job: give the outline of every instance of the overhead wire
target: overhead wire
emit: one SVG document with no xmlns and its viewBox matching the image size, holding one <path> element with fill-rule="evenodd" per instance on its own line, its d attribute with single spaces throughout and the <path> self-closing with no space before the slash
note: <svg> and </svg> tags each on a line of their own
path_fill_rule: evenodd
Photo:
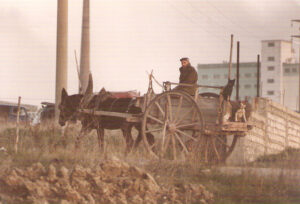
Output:
<svg viewBox="0 0 300 204">
<path fill-rule="evenodd" d="M 166 1 L 171 7 L 179 13 L 187 20 L 193 24 L 195 24 L 201 27 L 202 27 L 202 31 L 203 31 L 223 42 L 228 42 L 228 38 L 227 40 L 224 36 L 219 36 L 217 35 L 213 32 L 208 31 L 208 30 L 192 18 L 187 15 L 175 6 L 168 1 Z"/>
<path fill-rule="evenodd" d="M 228 30 L 231 34 L 233 30 L 232 29 L 228 29 L 227 27 L 222 24 L 221 24 L 217 21 L 213 20 L 210 16 L 206 15 L 199 9 L 197 9 L 197 7 L 193 5 L 190 1 L 186 0 L 185 0 L 191 8 L 201 15 L 206 18 L 213 23 L 214 23 L 226 30 Z"/>
<path fill-rule="evenodd" d="M 249 29 L 245 29 L 244 27 L 237 23 L 233 21 L 227 16 L 218 8 L 214 5 L 208 0 L 205 1 L 213 8 L 228 21 L 232 24 L 238 27 L 242 30 L 244 30 L 252 34 L 253 35 L 247 35 L 247 37 L 249 37 L 261 40 L 262 39 L 250 30 Z"/>
<path fill-rule="evenodd" d="M 229 43 L 229 37 L 228 39 L 223 35 L 224 36 L 220 35 L 220 36 L 215 34 L 215 33 L 208 30 L 202 25 L 197 22 L 194 18 L 187 15 L 175 6 L 168 1 L 166 1 L 170 6 L 187 20 L 193 24 L 197 25 L 199 29 L 201 26 L 202 31 L 206 32 L 207 33 L 211 36 L 215 38 L 224 43 Z M 251 47 L 244 44 L 243 47 L 245 48 L 253 49 Z M 212 22 L 213 22 L 212 18 L 210 17 L 207 18 Z M 194 6 L 190 4 L 189 6 L 193 8 L 194 10 Z M 220 26 L 223 27 L 225 30 L 225 27 L 224 26 Z M 226 30 L 228 30 L 229 31 L 227 27 Z M 185 1 L 189 2 L 186 0 L 185 0 Z M 260 38 L 259 41 L 261 40 Z M 203 13 L 202 15 L 204 15 Z"/>
</svg>

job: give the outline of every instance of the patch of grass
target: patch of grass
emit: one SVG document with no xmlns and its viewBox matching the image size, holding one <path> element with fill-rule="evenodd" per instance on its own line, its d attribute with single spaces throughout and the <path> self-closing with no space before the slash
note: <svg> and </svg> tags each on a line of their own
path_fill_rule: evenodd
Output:
<svg viewBox="0 0 300 204">
<path fill-rule="evenodd" d="M 220 174 L 216 169 L 207 169 L 207 166 L 198 167 L 194 168 L 191 164 L 185 163 L 151 162 L 145 168 L 152 173 L 158 182 L 162 184 L 189 184 L 187 183 L 203 184 L 209 191 L 214 193 L 215 197 L 215 203 L 260 203 L 300 203 L 300 185 L 295 181 L 294 183 L 282 176 L 274 177 L 268 177 L 268 178 L 246 173 L 236 176 Z"/>
<path fill-rule="evenodd" d="M 277 154 L 275 154 L 265 155 L 258 158 L 253 162 L 252 161 L 249 165 L 251 166 L 262 167 L 271 167 L 284 168 L 299 169 L 300 167 L 300 149 L 288 147 L 288 148 Z"/>
<path fill-rule="evenodd" d="M 210 175 L 206 177 L 200 177 L 199 182 L 208 184 L 207 187 L 213 186 L 211 190 L 213 191 L 217 199 L 217 203 L 261 203 L 300 203 L 300 190 L 296 183 L 286 183 L 283 178 L 267 178 L 249 174 L 244 174 L 237 176 L 228 176 L 221 174 L 215 172 Z"/>
</svg>

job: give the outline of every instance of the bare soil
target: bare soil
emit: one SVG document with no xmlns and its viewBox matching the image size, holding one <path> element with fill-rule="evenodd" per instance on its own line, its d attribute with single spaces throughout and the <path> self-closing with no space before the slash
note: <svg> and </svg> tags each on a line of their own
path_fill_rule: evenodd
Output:
<svg viewBox="0 0 300 204">
<path fill-rule="evenodd" d="M 3 203 L 123 203 L 121 204 L 131 203 L 209 203 L 213 201 L 213 194 L 206 190 L 204 186 L 200 184 L 165 185 L 163 186 L 158 184 L 151 174 L 135 166 L 130 165 L 116 158 L 102 161 L 96 168 L 87 168 L 77 165 L 72 169 L 68 169 L 63 166 L 59 166 L 51 163 L 47 169 L 40 163 L 36 163 L 24 169 L 17 168 L 9 169 L 4 173 L 0 179 L 0 197 Z"/>
</svg>

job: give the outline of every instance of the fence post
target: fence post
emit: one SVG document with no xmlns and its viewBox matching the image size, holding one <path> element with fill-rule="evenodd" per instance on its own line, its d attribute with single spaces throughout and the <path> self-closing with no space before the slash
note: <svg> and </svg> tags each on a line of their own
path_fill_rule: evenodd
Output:
<svg viewBox="0 0 300 204">
<path fill-rule="evenodd" d="M 19 126 L 20 110 L 21 98 L 19 95 L 18 100 L 18 108 L 17 112 L 16 127 L 16 135 L 15 144 L 14 148 L 16 154 L 18 151 L 19 135 Z"/>
</svg>

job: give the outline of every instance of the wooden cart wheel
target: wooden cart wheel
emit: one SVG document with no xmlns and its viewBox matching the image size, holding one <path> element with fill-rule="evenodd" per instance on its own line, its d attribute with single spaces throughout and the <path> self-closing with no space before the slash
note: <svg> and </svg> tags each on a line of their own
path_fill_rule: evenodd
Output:
<svg viewBox="0 0 300 204">
<path fill-rule="evenodd" d="M 197 104 L 191 96 L 181 91 L 168 91 L 156 96 L 150 103 L 146 109 L 143 117 L 142 126 L 143 141 L 148 152 L 156 158 L 172 159 L 177 160 L 190 152 L 190 147 L 186 144 L 190 141 L 196 142 L 201 135 L 203 128 L 203 121 L 201 112 Z M 148 138 L 155 138 L 151 140 Z"/>
<path fill-rule="evenodd" d="M 222 135 L 203 135 L 205 136 L 201 137 L 197 144 L 196 143 L 194 148 L 196 151 L 197 158 L 200 158 L 201 162 L 213 164 L 214 163 L 222 163 L 226 161 L 226 160 L 232 152 L 235 146 L 239 136 L 238 135 L 234 135 L 232 139 L 229 142 L 228 137 L 230 136 Z"/>
</svg>

